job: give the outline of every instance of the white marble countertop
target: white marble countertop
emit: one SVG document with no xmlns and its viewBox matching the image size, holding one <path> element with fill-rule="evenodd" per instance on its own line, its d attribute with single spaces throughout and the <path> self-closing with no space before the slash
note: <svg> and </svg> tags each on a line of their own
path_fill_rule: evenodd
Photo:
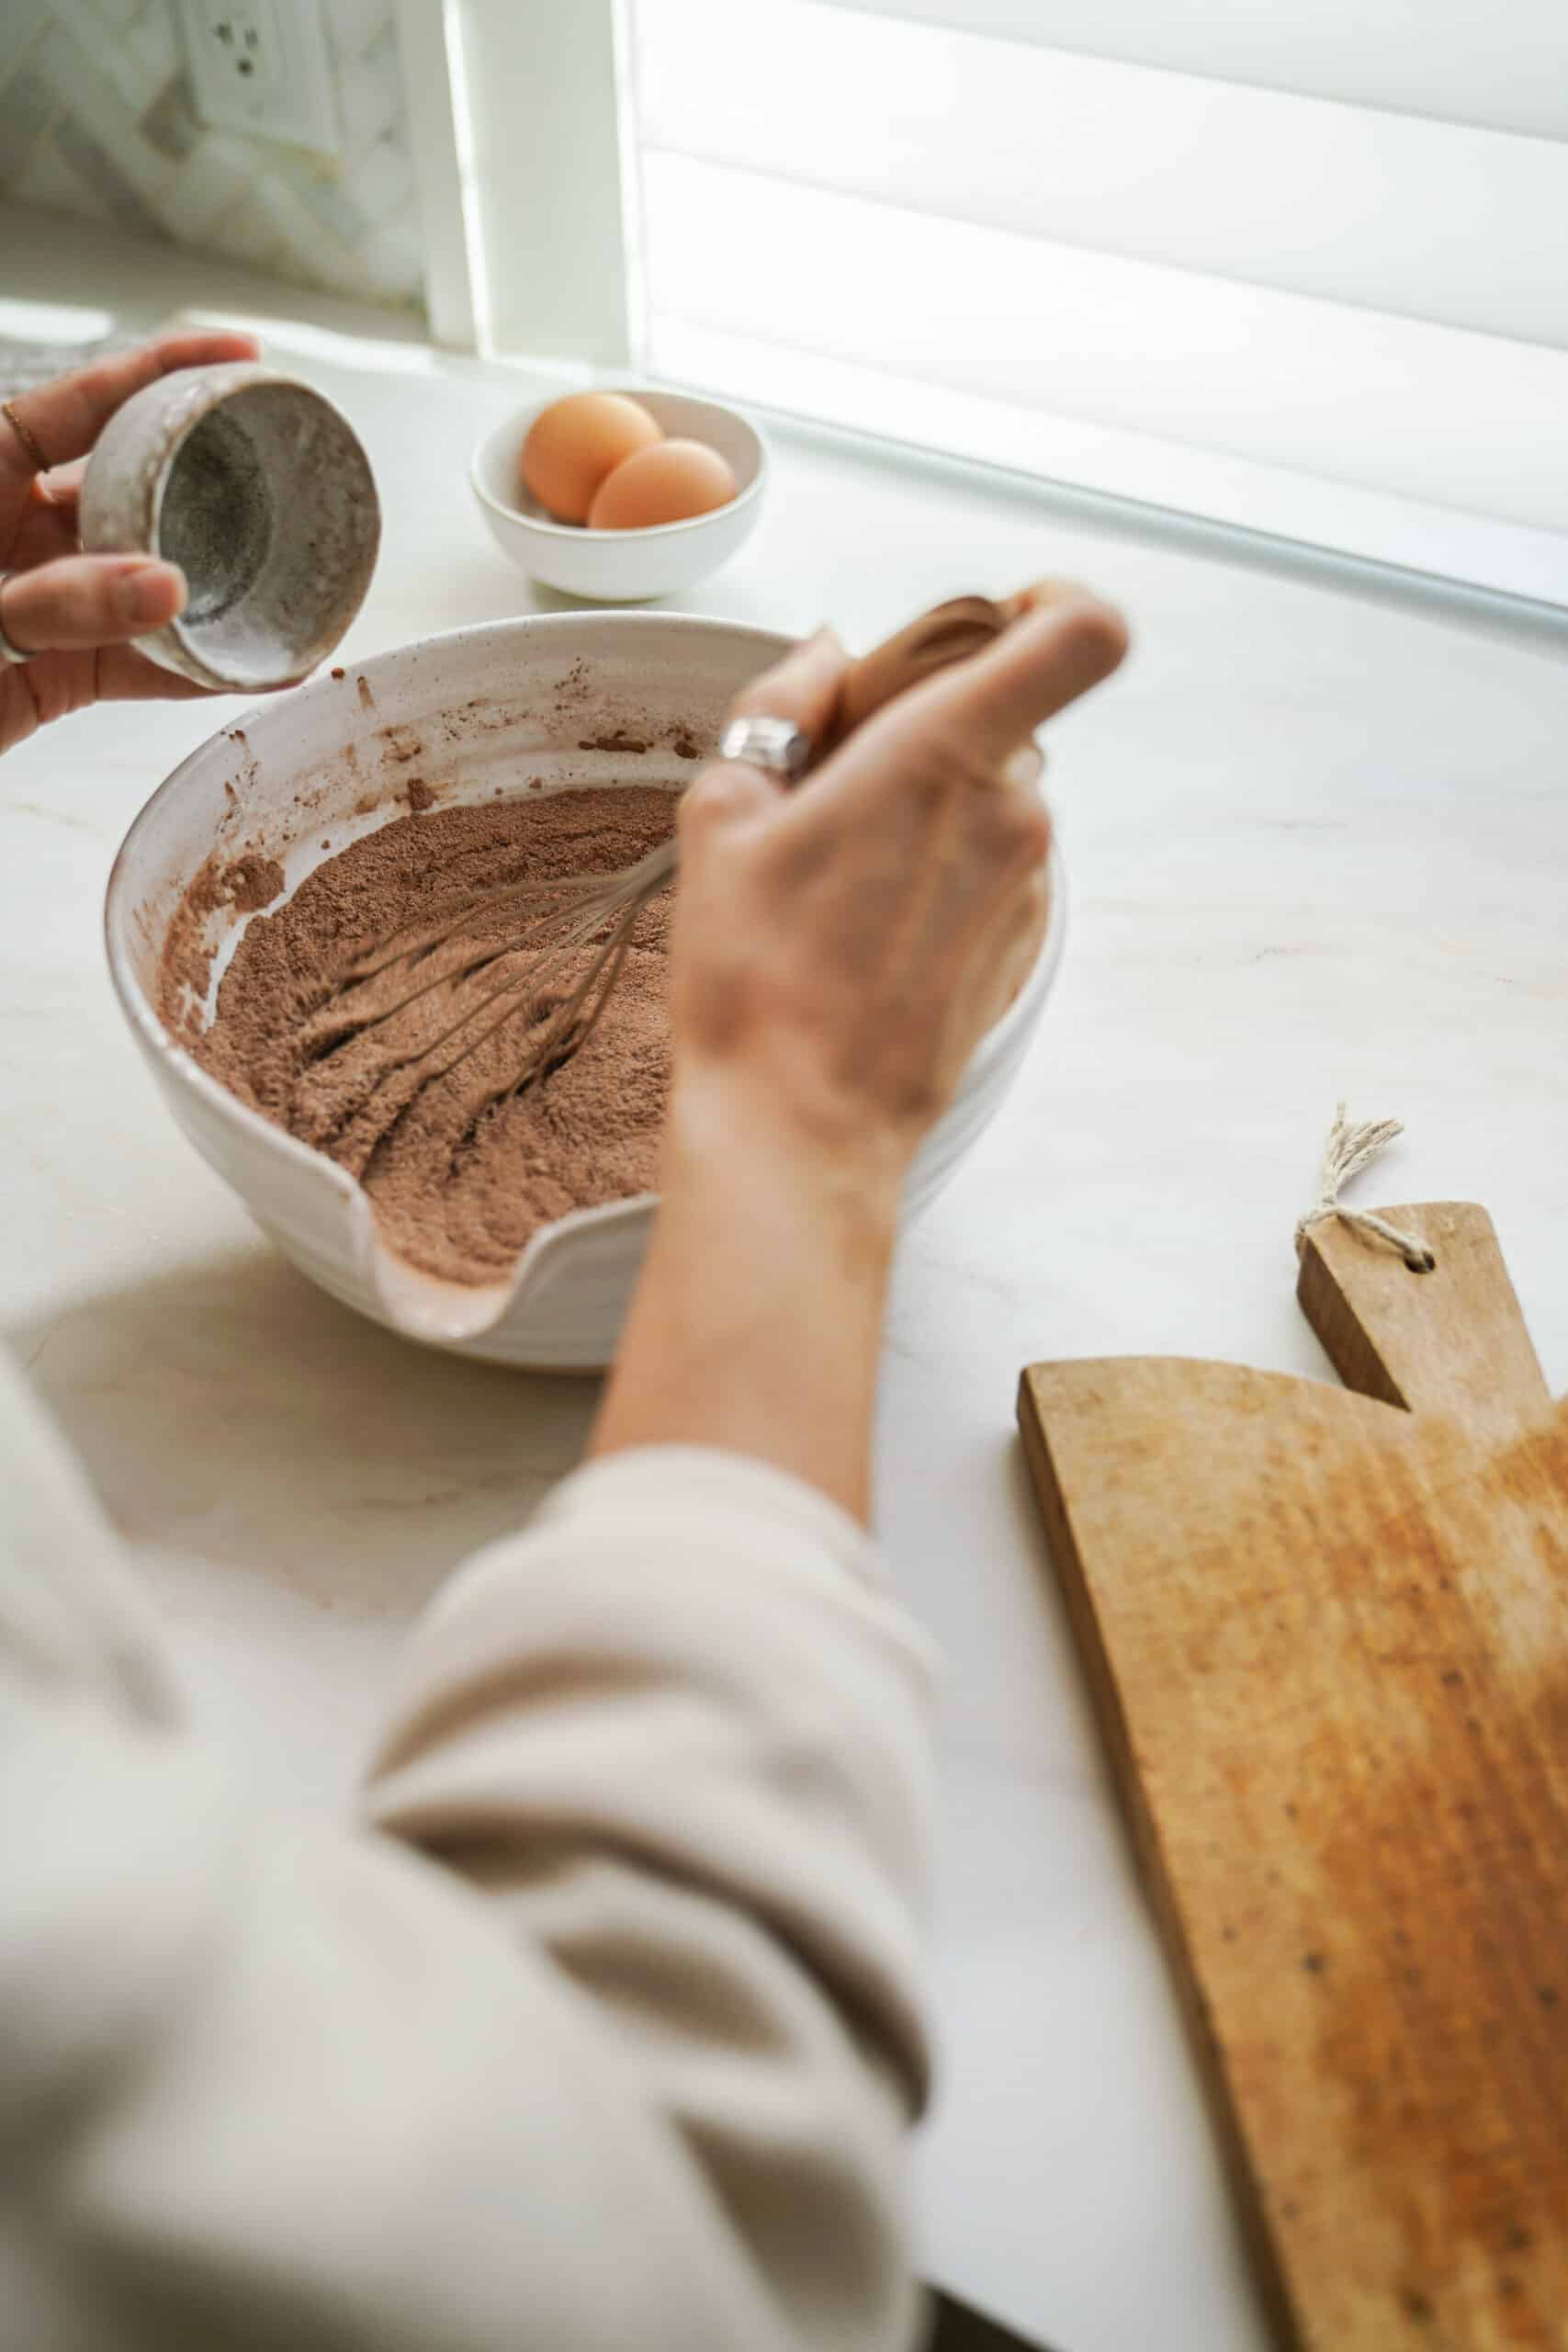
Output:
<svg viewBox="0 0 1568 2352">
<path fill-rule="evenodd" d="M 1491 1206 L 1550 1378 L 1568 1385 L 1568 673 L 1547 652 L 1057 521 L 1042 500 L 780 435 L 769 511 L 742 557 L 682 604 L 795 629 L 827 615 L 860 642 L 959 589 L 1004 590 L 1040 570 L 1082 572 L 1125 603 L 1138 643 L 1123 678 L 1055 729 L 1053 775 L 1072 889 L 1068 956 L 1035 1048 L 999 1120 L 904 1250 L 888 1337 L 879 1453 L 881 1525 L 896 1581 L 947 1653 L 933 1981 L 942 2087 L 919 2151 L 923 2263 L 929 2274 L 1067 2352 L 1254 2352 L 1263 2343 L 1166 1975 L 1127 1858 L 1013 1436 L 1013 1388 L 1028 1360 L 1122 1351 L 1201 1353 L 1324 1377 L 1327 1367 L 1293 1306 L 1291 1235 L 1337 1094 L 1410 1126 L 1368 1199 L 1477 1198 Z M 100 709 L 27 744 L 0 769 L 0 1038 L 9 1110 L 0 1320 L 80 1452 L 161 1603 L 212 1732 L 287 1800 L 341 1803 L 402 1628 L 459 1556 L 513 1521 L 576 1457 L 595 1400 L 591 1384 L 528 1378 L 420 1351 L 353 1317 L 288 1269 L 169 1124 L 118 1021 L 100 953 L 99 906 L 113 850 L 147 792 L 233 705 Z M 465 482 L 470 442 L 526 392 L 408 347 L 306 364 L 353 414 L 376 463 L 388 513 L 384 558 L 346 658 L 532 601 L 489 540 Z M 6 296 L 105 307 L 135 326 L 184 301 L 241 311 L 289 303 L 210 264 L 122 261 L 75 231 L 7 243 Z"/>
</svg>

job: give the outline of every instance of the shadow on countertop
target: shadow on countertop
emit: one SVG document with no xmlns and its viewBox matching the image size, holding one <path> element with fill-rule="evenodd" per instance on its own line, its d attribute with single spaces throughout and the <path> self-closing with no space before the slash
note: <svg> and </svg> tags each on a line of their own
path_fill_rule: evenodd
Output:
<svg viewBox="0 0 1568 2352">
<path fill-rule="evenodd" d="M 923 2352 L 1050 2352 L 1048 2347 L 1016 2335 L 998 2323 L 942 2291 L 930 2290 L 931 2325 Z"/>
<path fill-rule="evenodd" d="M 271 1577 L 317 1603 L 350 1613 L 413 1613 L 463 1556 L 522 1524 L 545 1493 L 580 1460 L 599 1394 L 596 1379 L 528 1374 L 414 1346 L 338 1305 L 261 1242 L 81 1299 L 5 1334 L 36 1392 L 62 1427 L 119 1532 L 130 1544 Z"/>
<path fill-rule="evenodd" d="M 600 1392 L 596 1379 L 529 1374 L 444 1354 L 399 1339 L 324 1295 L 261 1241 L 95 1295 L 9 1327 L 3 1336 L 84 1465 L 111 1520 L 129 1543 L 271 1580 L 344 1614 L 414 1614 L 465 1555 L 521 1525 L 542 1498 L 581 1458 Z M 1049 2352 L 934 2288 L 924 2352 Z"/>
</svg>

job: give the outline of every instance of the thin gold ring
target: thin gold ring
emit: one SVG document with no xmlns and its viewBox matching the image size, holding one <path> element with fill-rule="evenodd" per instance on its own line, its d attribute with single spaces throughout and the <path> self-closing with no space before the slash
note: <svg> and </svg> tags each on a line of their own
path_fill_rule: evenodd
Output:
<svg viewBox="0 0 1568 2352">
<path fill-rule="evenodd" d="M 34 469 L 39 474 L 47 473 L 51 469 L 50 462 L 30 428 L 17 414 L 12 401 L 0 401 L 0 411 L 17 436 Z"/>
</svg>

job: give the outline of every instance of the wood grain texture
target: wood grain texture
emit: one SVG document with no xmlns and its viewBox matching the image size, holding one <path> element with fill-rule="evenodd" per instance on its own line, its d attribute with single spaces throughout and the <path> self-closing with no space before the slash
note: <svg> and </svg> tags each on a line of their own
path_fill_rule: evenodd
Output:
<svg viewBox="0 0 1568 2352">
<path fill-rule="evenodd" d="M 1414 1274 L 1393 1249 L 1337 1219 L 1325 1219 L 1310 1231 L 1301 1261 L 1296 1295 L 1346 1386 L 1413 1411 L 1447 1413 L 1463 1421 L 1469 1434 L 1507 1436 L 1547 1411 L 1551 1401 L 1487 1212 L 1474 1204 L 1443 1203 L 1382 1212 L 1398 1229 L 1419 1230 L 1438 1262 L 1430 1274 Z"/>
<path fill-rule="evenodd" d="M 1343 1318 L 1330 1345 L 1357 1375 L 1450 1408 L 1417 1416 L 1372 1397 L 1224 1364 L 1145 1359 L 1032 1367 L 1022 1381 L 1020 1422 L 1062 1584 L 1156 1912 L 1169 1945 L 1282 2341 L 1323 2352 L 1538 2352 L 1568 2346 L 1568 1407 L 1534 1412 L 1536 1365 L 1482 1213 L 1445 1204 L 1385 1214 L 1421 1231 L 1439 1256 L 1438 1275 L 1421 1276 L 1325 1232 L 1314 1312 Z M 1423 1356 L 1414 1306 L 1384 1279 L 1390 1265 L 1404 1284 L 1428 1285 L 1441 1363 Z"/>
</svg>

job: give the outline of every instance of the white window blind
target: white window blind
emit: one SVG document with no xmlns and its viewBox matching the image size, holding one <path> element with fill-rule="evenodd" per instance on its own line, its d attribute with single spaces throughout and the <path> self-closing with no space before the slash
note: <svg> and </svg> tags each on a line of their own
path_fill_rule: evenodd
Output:
<svg viewBox="0 0 1568 2352">
<path fill-rule="evenodd" d="M 648 365 L 656 373 L 1094 489 L 1557 604 L 1568 604 L 1568 6 L 1555 0 L 630 0 L 632 116 Z"/>
</svg>

